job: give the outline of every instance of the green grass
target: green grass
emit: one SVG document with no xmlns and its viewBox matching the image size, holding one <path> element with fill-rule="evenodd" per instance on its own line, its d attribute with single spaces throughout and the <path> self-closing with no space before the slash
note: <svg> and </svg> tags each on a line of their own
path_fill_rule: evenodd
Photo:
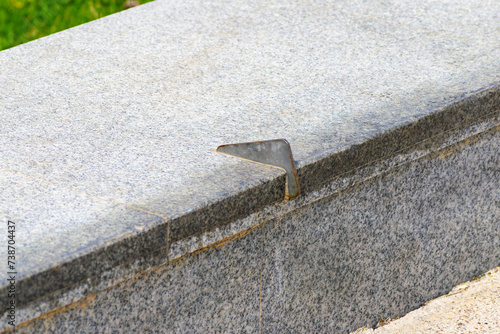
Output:
<svg viewBox="0 0 500 334">
<path fill-rule="evenodd" d="M 0 0 L 0 51 L 45 36 L 94 20 L 125 9 L 126 0 Z M 153 0 L 139 0 L 140 5 Z"/>
</svg>

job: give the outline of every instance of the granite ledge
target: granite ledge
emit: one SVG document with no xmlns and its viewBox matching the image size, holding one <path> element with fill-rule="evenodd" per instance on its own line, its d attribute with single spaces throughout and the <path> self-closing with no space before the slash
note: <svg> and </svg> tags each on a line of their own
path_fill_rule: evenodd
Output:
<svg viewBox="0 0 500 334">
<path fill-rule="evenodd" d="M 413 5 L 391 6 L 391 1 L 374 7 L 366 2 L 339 1 L 335 6 L 314 2 L 261 1 L 221 2 L 177 2 L 160 0 L 0 53 L 0 167 L 94 196 L 132 205 L 171 219 L 170 224 L 150 215 L 143 219 L 140 232 L 134 229 L 138 221 L 133 210 L 112 221 L 113 215 L 101 215 L 103 204 L 81 206 L 88 198 L 67 195 L 62 188 L 52 190 L 60 204 L 56 211 L 49 208 L 52 199 L 41 190 L 37 207 L 32 206 L 24 193 L 32 189 L 23 186 L 11 191 L 15 200 L 3 202 L 1 210 L 10 220 L 14 211 L 25 221 L 25 253 L 20 284 L 32 294 L 24 302 L 48 295 L 57 287 L 45 287 L 52 276 L 60 288 L 89 276 L 99 278 L 99 272 L 171 246 L 174 241 L 212 230 L 271 203 L 283 203 L 283 174 L 236 163 L 211 151 L 219 144 L 285 137 L 292 144 L 305 196 L 330 178 L 370 161 L 393 154 L 423 138 L 434 138 L 432 134 L 473 121 L 498 109 L 499 62 L 497 4 L 477 2 L 464 13 L 459 2 L 440 8 L 424 3 L 412 12 Z M 80 224 L 67 229 L 70 214 L 78 215 Z M 1 172 L 0 185 L 12 180 Z M 105 239 L 96 226 L 110 231 Z M 57 231 L 55 243 L 48 230 Z M 453 111 L 453 100 L 462 105 Z"/>
<path fill-rule="evenodd" d="M 500 128 L 500 124 L 498 123 L 498 119 L 494 119 L 493 125 L 490 118 L 481 123 L 481 126 L 473 126 L 472 129 L 468 128 L 465 132 L 460 134 L 458 138 L 453 136 L 451 142 L 446 139 L 446 143 L 439 148 L 430 152 L 430 157 L 428 153 L 424 155 L 419 158 L 417 157 L 415 161 L 417 166 L 421 166 L 426 163 L 422 162 L 425 160 L 429 161 L 433 160 L 436 162 L 443 161 L 440 159 L 435 159 L 436 157 L 447 156 L 449 151 L 457 151 L 457 153 L 469 145 L 464 145 L 464 141 L 466 143 L 470 141 L 472 143 L 476 143 L 476 141 L 478 145 L 484 144 L 484 139 L 488 140 L 488 138 L 492 138 L 494 135 L 498 140 L 498 135 Z M 287 223 L 278 222 L 279 218 L 270 224 L 265 224 L 265 228 L 269 231 L 274 231 L 276 225 L 280 224 L 282 230 L 287 238 L 291 237 L 293 240 L 293 237 L 304 235 L 301 233 L 294 233 L 293 231 L 298 232 L 293 227 L 291 230 L 282 226 Z M 142 280 L 142 284 L 151 290 L 151 286 L 150 284 L 151 280 L 147 281 L 149 276 L 153 276 L 156 280 L 155 282 L 161 285 L 164 284 L 161 282 L 173 282 L 175 285 L 175 280 L 172 281 L 168 275 L 168 279 L 160 279 L 154 274 L 147 272 L 140 276 L 147 279 L 146 281 Z M 52 318 L 50 316 L 37 323 L 33 324 L 33 323 L 28 326 L 27 329 L 20 330 L 20 332 L 29 332 L 30 328 L 33 328 L 40 325 L 42 323 L 50 323 L 54 324 L 54 319 L 58 317 Z M 375 184 L 379 183 L 380 180 L 386 180 L 392 176 L 390 175 L 396 175 L 399 173 L 394 173 L 389 169 L 386 171 L 382 171 L 382 174 L 377 176 Z M 432 171 L 437 172 L 432 168 L 420 168 L 414 166 L 413 168 L 414 172 L 416 170 L 419 175 L 427 176 L 425 171 Z M 192 256 L 185 262 L 190 264 L 193 270 L 192 264 L 197 264 L 192 262 L 193 260 L 196 262 L 198 261 L 196 259 L 200 256 L 206 256 L 209 252 L 204 252 L 204 254 L 198 254 L 198 256 Z M 129 283 L 125 283 L 124 286 L 131 286 L 133 291 L 145 291 L 142 289 L 137 288 L 140 283 L 136 285 L 133 281 L 135 280 L 129 280 Z M 167 266 L 157 272 L 165 272 L 167 276 L 172 267 Z M 69 316 L 70 318 L 73 317 L 78 322 L 81 316 L 77 313 Z M 421 187 L 425 187 L 427 184 L 419 182 L 414 182 L 411 184 L 418 185 Z M 356 191 L 347 191 L 351 193 L 351 198 L 357 198 Z M 315 240 L 315 238 L 311 239 L 307 238 L 302 240 L 302 242 L 311 242 L 311 240 Z M 96 298 L 101 298 L 107 295 L 108 291 L 100 295 Z M 92 306 L 88 312 L 96 314 L 95 310 Z M 256 255 L 252 251 L 256 249 L 254 244 L 251 249 L 250 254 Z M 304 228 L 304 224 L 300 224 L 295 228 Z M 158 293 L 161 295 L 165 295 L 169 296 L 168 290 L 166 293 Z M 472 166 L 469 159 L 469 163 L 466 161 L 462 163 Z M 168 308 L 171 303 L 162 303 Z M 494 166 L 490 164 L 496 160 L 489 160 L 489 166 Z M 488 146 L 494 150 L 489 153 L 495 152 L 492 145 Z M 232 249 L 231 248 L 221 248 L 227 252 L 228 249 Z M 488 176 L 484 176 L 483 181 L 488 179 Z M 270 257 L 263 257 L 268 259 L 272 259 L 272 253 Z M 62 316 L 61 320 L 62 319 L 68 319 L 68 317 Z M 391 298 L 387 299 L 388 303 L 391 303 Z M 460 177 L 455 176 L 455 180 L 460 179 Z M 448 182 L 448 184 L 454 184 L 457 182 Z M 411 220 L 406 224 L 412 225 Z M 249 251 L 247 250 L 243 253 L 246 255 Z M 470 229 L 474 229 L 474 226 L 469 226 Z M 317 229 L 313 229 L 317 234 L 318 230 Z M 312 263 L 316 261 L 308 261 L 308 263 Z M 130 320 L 130 317 L 126 316 L 124 317 Z M 337 195 L 332 194 L 335 199 Z M 453 175 L 456 173 L 451 173 L 448 175 Z M 126 291 L 124 295 L 129 295 Z M 108 317 L 100 318 L 101 320 Z M 77 322 L 77 326 L 81 323 Z M 489 156 L 494 159 L 494 156 Z M 406 166 L 401 169 L 406 169 Z M 350 224 L 351 228 L 354 225 Z M 278 243 L 279 246 L 283 243 Z M 198 269 L 194 268 L 195 272 Z M 145 311 L 149 313 L 148 309 Z M 250 237 L 245 240 L 251 239 Z M 344 252 L 337 252 L 340 253 L 346 253 Z M 459 157 L 454 159 L 460 159 Z M 472 161 L 476 161 L 473 158 Z M 434 173 L 430 173 L 431 176 Z M 372 181 L 367 183 L 373 183 Z M 323 203 L 326 201 L 320 201 Z M 260 233 L 256 235 L 260 236 Z M 237 245 L 237 242 L 233 243 Z M 266 274 L 264 277 L 268 277 Z M 191 288 L 190 291 L 194 291 Z M 446 171 L 448 169 L 445 169 L 445 173 Z M 366 196 L 364 200 L 366 201 Z M 305 228 L 307 231 L 307 226 Z M 234 246 L 232 242 L 231 245 Z M 427 259 L 429 257 L 424 257 Z M 84 302 L 82 303 L 87 305 Z M 411 168 L 408 170 L 412 170 Z M 425 214 L 423 217 L 425 218 Z M 291 255 L 294 253 L 290 253 Z M 174 266 L 176 265 L 172 263 Z M 128 298 L 127 296 L 128 300 L 131 300 Z M 106 307 L 104 304 L 104 308 Z M 131 320 L 132 322 L 135 320 Z M 361 186 L 364 187 L 364 185 Z M 290 217 L 290 215 L 287 216 Z M 152 289 L 155 290 L 155 288 Z M 148 293 L 145 294 L 148 295 Z M 68 315 L 68 313 L 65 314 Z M 123 320 L 123 314 L 122 317 Z M 75 322 L 72 323 L 75 324 Z M 476 144 L 471 144 L 474 145 Z M 385 234 L 388 235 L 390 234 Z M 316 252 L 311 252 L 314 253 Z M 109 304 L 109 299 L 108 302 Z M 328 202 L 328 198 L 327 199 Z"/>
<path fill-rule="evenodd" d="M 500 113 L 500 85 L 495 84 L 488 88 L 467 96 L 461 96 L 452 104 L 414 122 L 384 133 L 361 144 L 352 146 L 346 150 L 337 152 L 297 169 L 302 195 L 319 189 L 339 175 L 347 173 L 376 160 L 386 159 L 396 154 L 408 153 L 423 141 L 428 140 L 426 144 L 437 149 L 445 138 L 447 131 L 460 129 L 480 121 L 485 118 L 496 118 Z M 285 184 L 285 177 L 283 175 L 275 179 L 264 183 L 239 194 L 173 219 L 170 223 L 169 244 L 173 243 L 186 238 L 206 232 L 217 227 L 226 225 L 266 206 L 283 200 Z M 440 138 L 434 142 L 433 138 Z"/>
<path fill-rule="evenodd" d="M 23 306 L 33 301 L 76 284 L 139 257 L 154 253 L 166 246 L 168 254 L 169 245 L 183 239 L 212 230 L 217 227 L 227 225 L 235 220 L 246 216 L 266 206 L 283 200 L 285 179 L 283 175 L 236 195 L 206 206 L 199 210 L 183 215 L 146 232 L 131 237 L 103 248 L 99 248 L 91 253 L 32 276 L 18 282 L 26 293 L 19 298 L 19 305 Z M 449 130 L 467 126 L 484 118 L 498 117 L 500 113 L 500 86 L 494 85 L 471 95 L 457 98 L 455 103 L 415 122 L 385 133 L 362 144 L 353 146 L 347 150 L 338 152 L 298 169 L 302 195 L 314 191 L 340 174 L 346 173 L 375 160 L 386 158 L 401 152 L 411 151 L 414 146 L 424 140 L 432 138 Z M 169 261 L 165 255 L 165 259 L 152 261 L 153 266 Z M 0 296 L 5 296 L 7 286 L 3 286 L 0 290 Z M 440 143 L 430 140 L 429 145 L 438 147 Z M 59 283 L 47 285 L 47 281 Z M 162 239 L 167 241 L 162 244 Z M 0 302 L 5 298 L 1 297 Z"/>
<path fill-rule="evenodd" d="M 85 256 L 59 265 L 48 270 L 26 278 L 18 283 L 26 293 L 18 301 L 19 306 L 23 306 L 57 292 L 62 292 L 93 277 L 98 278 L 100 274 L 127 263 L 138 257 L 148 258 L 150 254 L 152 261 L 146 260 L 142 270 L 146 270 L 168 262 L 167 256 L 169 245 L 192 236 L 201 234 L 220 226 L 225 226 L 273 203 L 283 201 L 284 185 L 285 179 L 283 175 L 275 179 L 241 193 L 172 220 L 146 232 L 97 250 Z M 354 146 L 345 151 L 339 152 L 311 164 L 298 169 L 303 195 L 314 191 L 338 176 L 382 158 L 388 158 L 396 154 L 408 153 L 424 140 L 429 139 L 427 145 L 436 150 L 443 141 L 447 131 L 466 127 L 485 119 L 498 118 L 500 114 L 500 86 L 496 86 L 459 99 L 452 105 L 413 123 L 385 133 L 362 144 Z M 162 240 L 167 240 L 168 235 L 168 242 L 162 247 Z M 436 142 L 431 139 L 440 137 Z"/>
<path fill-rule="evenodd" d="M 461 127 L 457 127 L 446 131 L 427 139 L 421 141 L 405 150 L 397 151 L 394 155 L 374 160 L 356 168 L 332 177 L 329 182 L 319 189 L 307 192 L 292 201 L 279 201 L 244 217 L 237 219 L 226 225 L 220 225 L 208 232 L 192 236 L 169 244 L 169 261 L 175 261 L 189 255 L 224 244 L 229 241 L 247 234 L 253 229 L 269 221 L 283 216 L 317 201 L 348 190 L 354 186 L 360 186 L 378 177 L 398 170 L 408 165 L 424 159 L 442 158 L 468 144 L 479 140 L 489 134 L 497 132 L 500 128 L 500 113 L 496 111 L 481 117 Z"/>
</svg>

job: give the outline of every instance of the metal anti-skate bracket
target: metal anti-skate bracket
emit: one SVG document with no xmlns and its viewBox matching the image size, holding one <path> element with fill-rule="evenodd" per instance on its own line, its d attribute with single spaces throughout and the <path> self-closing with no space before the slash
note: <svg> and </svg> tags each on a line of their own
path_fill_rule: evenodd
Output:
<svg viewBox="0 0 500 334">
<path fill-rule="evenodd" d="M 253 142 L 222 145 L 217 148 L 217 152 L 228 155 L 278 168 L 284 169 L 286 172 L 286 188 L 285 199 L 289 199 L 298 196 L 299 192 L 299 183 L 297 173 L 289 143 L 284 139 L 277 139 L 273 140 Z"/>
</svg>

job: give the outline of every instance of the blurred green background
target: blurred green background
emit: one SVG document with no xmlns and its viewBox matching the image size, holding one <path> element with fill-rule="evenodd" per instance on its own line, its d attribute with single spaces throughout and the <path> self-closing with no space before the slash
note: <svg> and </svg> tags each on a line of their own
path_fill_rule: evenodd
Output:
<svg viewBox="0 0 500 334">
<path fill-rule="evenodd" d="M 137 1 L 123 0 L 0 0 L 0 50 L 2 50 L 81 24 L 112 14 L 137 5 L 152 1 L 153 0 L 141 0 Z"/>
</svg>

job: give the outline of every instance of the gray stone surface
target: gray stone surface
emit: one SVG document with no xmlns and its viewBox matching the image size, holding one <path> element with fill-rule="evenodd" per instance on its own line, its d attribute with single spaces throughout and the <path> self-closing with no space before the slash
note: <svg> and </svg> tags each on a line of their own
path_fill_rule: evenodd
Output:
<svg viewBox="0 0 500 334">
<path fill-rule="evenodd" d="M 18 220 L 19 270 L 25 289 L 20 301 L 28 302 L 61 287 L 47 283 L 70 284 L 99 275 L 113 267 L 145 257 L 157 266 L 162 247 L 228 223 L 284 198 L 284 174 L 274 169 L 231 159 L 213 152 L 219 144 L 285 138 L 291 143 L 304 193 L 315 190 L 332 177 L 385 157 L 434 135 L 500 109 L 499 2 L 474 1 L 415 5 L 409 2 L 338 2 L 331 4 L 293 1 L 179 2 L 158 0 L 0 53 L 0 182 L 5 190 L 0 203 L 1 221 Z"/>
<path fill-rule="evenodd" d="M 307 204 L 270 219 L 266 213 L 252 215 L 256 223 L 235 236 L 207 245 L 156 269 L 150 270 L 36 319 L 17 328 L 14 332 L 25 333 L 41 330 L 59 333 L 133 332 L 252 332 L 275 333 L 348 332 L 367 324 L 373 326 L 382 318 L 395 318 L 448 291 L 458 283 L 480 274 L 499 263 L 500 219 L 500 156 L 497 152 L 500 141 L 500 125 L 498 121 L 487 129 L 417 158 L 385 169 L 361 182 L 348 182 L 348 187 L 332 188 Z"/>
<path fill-rule="evenodd" d="M 25 280 L 17 284 L 18 291 L 32 291 L 31 298 L 34 293 L 42 296 L 30 302 L 20 303 L 16 309 L 16 325 L 25 324 L 44 315 L 66 309 L 75 303 L 80 302 L 127 280 L 136 277 L 141 274 L 165 263 L 165 247 L 144 257 L 140 258 L 135 258 L 130 261 L 112 268 L 103 272 L 98 271 L 95 275 L 85 279 L 80 277 L 76 277 L 74 272 L 62 272 L 68 275 L 62 278 L 58 272 L 49 271 L 50 275 L 49 278 L 43 276 L 33 282 Z M 10 319 L 4 318 L 1 319 L 0 324 L 2 329 L 8 329 L 12 327 L 6 322 Z M 83 273 L 88 273 L 89 263 L 83 263 L 84 269 Z M 93 261 L 98 264 L 102 263 L 98 258 Z M 59 286 L 55 285 L 58 283 L 64 283 Z M 26 294 L 21 295 L 26 299 Z M 56 287 L 60 290 L 54 291 Z M 27 283 L 32 285 L 27 287 Z"/>
<path fill-rule="evenodd" d="M 47 315 L 14 330 L 17 333 L 51 332 L 60 333 L 257 333 L 259 326 L 259 306 L 260 270 L 262 243 L 262 232 L 260 228 L 235 242 L 162 266 L 109 288 L 103 292 L 89 297 L 60 310 L 56 313 Z"/>
<path fill-rule="evenodd" d="M 220 226 L 210 231 L 200 234 L 169 244 L 168 256 L 169 260 L 174 260 L 182 257 L 187 254 L 196 252 L 229 239 L 233 236 L 243 233 L 254 226 L 273 219 L 293 212 L 305 206 L 309 205 L 333 194 L 344 191 L 350 187 L 364 183 L 389 170 L 397 169 L 416 161 L 426 156 L 434 156 L 436 152 L 445 151 L 485 132 L 492 131 L 499 124 L 500 115 L 496 113 L 464 128 L 459 128 L 444 132 L 399 151 L 396 155 L 383 159 L 375 160 L 368 164 L 341 174 L 331 179 L 325 178 L 329 181 L 319 189 L 305 193 L 292 201 L 283 201 L 275 203 L 224 226 Z"/>
<path fill-rule="evenodd" d="M 269 333 L 300 332 L 342 333 L 352 331 L 367 324 L 373 326 L 382 318 L 396 318 L 447 292 L 455 285 L 500 264 L 500 191 L 500 157 L 498 153 L 500 134 L 498 125 L 496 130 L 464 141 L 455 146 L 405 166 L 393 169 L 363 184 L 353 186 L 293 212 L 264 226 L 264 236 L 262 304 L 262 332 Z"/>
<path fill-rule="evenodd" d="M 500 267 L 489 271 L 483 276 L 457 286 L 448 294 L 428 302 L 420 308 L 399 319 L 391 321 L 387 319 L 389 323 L 376 329 L 368 328 L 360 328 L 352 334 L 372 334 L 415 333 L 444 334 L 467 333 L 495 334 L 500 332 L 500 309 L 499 305 L 500 293 Z"/>
<path fill-rule="evenodd" d="M 18 294 L 16 300 L 22 304 L 48 292 L 52 292 L 70 286 L 76 282 L 134 259 L 140 254 L 148 254 L 163 249 L 162 259 L 165 263 L 166 227 L 163 219 L 154 215 L 108 201 L 96 198 L 51 184 L 0 169 L 0 195 L 2 222 L 3 226 L 7 226 L 7 219 L 15 223 L 15 265 L 18 288 L 23 292 Z M 0 275 L 2 288 L 6 287 L 7 270 L 1 270 Z M 1 289 L 0 301 L 6 306 L 7 293 Z M 0 240 L 6 246 L 8 233 L 1 233 Z M 144 233 L 150 225 L 159 225 L 156 229 Z M 133 243 L 128 240 L 132 234 L 138 238 Z"/>
</svg>

